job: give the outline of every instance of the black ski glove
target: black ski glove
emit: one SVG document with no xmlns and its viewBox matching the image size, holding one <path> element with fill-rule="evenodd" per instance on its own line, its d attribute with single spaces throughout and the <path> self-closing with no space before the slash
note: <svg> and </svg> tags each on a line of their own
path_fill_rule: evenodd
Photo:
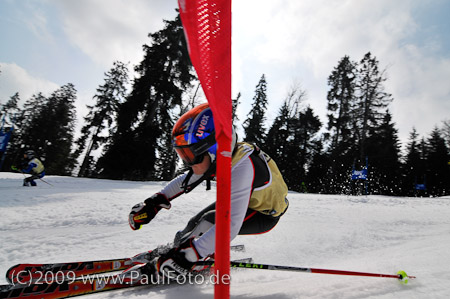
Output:
<svg viewBox="0 0 450 299">
<path fill-rule="evenodd" d="M 130 227 L 134 230 L 140 229 L 142 225 L 147 224 L 152 220 L 161 209 L 161 208 L 170 209 L 171 205 L 169 200 L 166 197 L 166 196 L 160 193 L 157 193 L 145 200 L 145 201 L 135 205 L 132 209 L 129 215 L 129 223 Z"/>
</svg>

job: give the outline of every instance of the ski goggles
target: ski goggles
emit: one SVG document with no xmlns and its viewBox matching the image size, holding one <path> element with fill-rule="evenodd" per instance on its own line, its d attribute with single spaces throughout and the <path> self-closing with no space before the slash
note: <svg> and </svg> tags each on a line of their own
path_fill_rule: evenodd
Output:
<svg viewBox="0 0 450 299">
<path fill-rule="evenodd" d="M 184 163 L 190 166 L 203 162 L 204 157 L 209 148 L 216 143 L 214 134 L 210 134 L 210 135 L 196 143 L 189 145 L 174 146 L 176 152 L 178 156 L 182 159 Z"/>
<path fill-rule="evenodd" d="M 203 154 L 196 156 L 189 147 L 175 147 L 175 150 L 177 154 L 183 161 L 187 166 L 192 166 L 199 163 L 203 162 L 204 154 Z"/>
</svg>

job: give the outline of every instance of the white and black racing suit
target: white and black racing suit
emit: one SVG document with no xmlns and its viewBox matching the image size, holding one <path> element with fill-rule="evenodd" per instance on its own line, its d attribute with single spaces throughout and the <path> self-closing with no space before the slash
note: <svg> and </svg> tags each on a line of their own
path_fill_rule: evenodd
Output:
<svg viewBox="0 0 450 299">
<path fill-rule="evenodd" d="M 267 232 L 275 226 L 288 207 L 287 193 L 288 189 L 275 162 L 255 145 L 242 142 L 237 144 L 233 152 L 232 160 L 231 179 L 231 241 L 238 235 L 259 234 Z M 190 220 L 186 228 L 176 234 L 175 246 L 193 236 L 198 237 L 194 242 L 194 246 L 203 258 L 215 252 L 215 202 L 204 209 Z M 164 194 L 170 201 L 184 193 L 189 192 L 205 179 L 205 175 L 195 175 L 191 171 L 177 177 L 168 184 L 160 193 Z"/>
</svg>

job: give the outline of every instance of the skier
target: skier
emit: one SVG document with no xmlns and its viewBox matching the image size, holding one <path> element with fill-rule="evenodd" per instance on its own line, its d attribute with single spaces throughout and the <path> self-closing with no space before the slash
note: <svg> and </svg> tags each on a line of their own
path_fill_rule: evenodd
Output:
<svg viewBox="0 0 450 299">
<path fill-rule="evenodd" d="M 254 144 L 242 142 L 236 143 L 236 136 L 233 131 L 231 182 L 231 240 L 238 235 L 260 234 L 270 231 L 278 222 L 281 216 L 286 212 L 289 203 L 286 197 L 288 190 L 280 172 L 274 161 Z M 217 148 L 212 111 L 207 104 L 202 104 L 185 113 L 174 126 L 172 132 L 173 145 L 177 154 L 189 168 L 189 171 L 175 178 L 159 192 L 133 207 L 129 215 L 129 223 L 132 229 L 136 230 L 149 223 L 162 208 L 170 209 L 172 200 L 184 193 L 188 193 L 202 182 L 210 179 L 214 176 L 216 168 L 216 154 Z M 167 253 L 160 256 L 156 262 L 156 270 L 160 276 L 173 278 L 179 275 L 186 275 L 190 272 L 195 271 L 195 262 L 208 259 L 215 252 L 215 202 L 191 218 L 186 227 L 176 234 L 173 248 Z"/>
<path fill-rule="evenodd" d="M 34 180 L 42 178 L 45 176 L 45 169 L 43 164 L 40 160 L 35 157 L 35 152 L 32 150 L 27 150 L 24 154 L 24 156 L 25 162 L 24 162 L 21 170 L 14 166 L 10 167 L 14 170 L 24 173 L 31 174 L 31 176 L 24 179 L 23 184 L 23 186 L 37 186 L 37 184 Z"/>
</svg>

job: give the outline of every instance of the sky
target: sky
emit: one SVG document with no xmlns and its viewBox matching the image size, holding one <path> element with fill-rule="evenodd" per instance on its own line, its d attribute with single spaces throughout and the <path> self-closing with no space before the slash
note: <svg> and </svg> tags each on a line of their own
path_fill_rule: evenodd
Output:
<svg viewBox="0 0 450 299">
<path fill-rule="evenodd" d="M 386 70 L 385 91 L 392 94 L 393 100 L 390 107 L 402 145 L 406 144 L 413 126 L 421 137 L 428 137 L 431 131 L 445 120 L 450 120 L 450 20 L 448 16 L 450 0 L 404 0 L 392 1 L 346 0 L 340 1 L 322 0 L 308 1 L 286 0 L 234 0 L 232 8 L 232 65 L 233 97 L 241 92 L 241 102 L 237 115 L 242 123 L 250 110 L 256 86 L 262 75 L 266 75 L 268 102 L 267 118 L 269 127 L 291 88 L 297 84 L 308 94 L 303 106 L 310 105 L 326 127 L 326 95 L 328 90 L 327 79 L 342 57 L 348 55 L 352 61 L 360 61 L 369 50 L 379 61 L 379 67 Z M 104 82 L 104 75 L 117 60 L 130 64 L 130 68 L 143 59 L 142 45 L 151 43 L 148 34 L 164 28 L 163 20 L 175 19 L 177 0 L 0 0 L 0 103 L 4 103 L 18 91 L 23 102 L 39 91 L 47 96 L 64 84 L 73 83 L 78 91 L 77 109 L 78 127 L 82 126 L 82 119 L 88 111 L 86 105 L 92 105 L 96 88 Z"/>
</svg>

